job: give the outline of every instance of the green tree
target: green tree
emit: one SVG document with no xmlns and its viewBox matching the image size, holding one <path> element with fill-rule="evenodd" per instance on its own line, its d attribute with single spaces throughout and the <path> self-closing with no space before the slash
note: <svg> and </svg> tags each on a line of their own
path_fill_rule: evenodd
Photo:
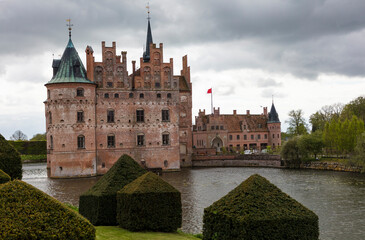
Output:
<svg viewBox="0 0 365 240">
<path fill-rule="evenodd" d="M 32 141 L 46 141 L 46 133 L 40 134 L 42 133 L 40 133 L 33 135 L 33 137 L 29 140 Z"/>
<path fill-rule="evenodd" d="M 0 134 L 0 169 L 2 170 L 6 173 L 13 179 L 21 179 L 22 177 L 22 164 L 20 155 L 8 141 Z"/>
<path fill-rule="evenodd" d="M 365 133 L 363 133 L 358 137 L 356 145 L 352 159 L 355 164 L 364 166 L 365 168 Z"/>
<path fill-rule="evenodd" d="M 340 103 L 335 104 L 323 106 L 320 110 L 315 113 L 311 115 L 309 121 L 312 126 L 312 132 L 319 131 L 317 130 L 324 131 L 325 125 L 326 123 L 331 121 L 333 119 L 338 119 L 340 116 L 344 107 L 344 105 Z"/>
<path fill-rule="evenodd" d="M 284 144 L 282 147 L 280 154 L 281 156 L 284 160 L 285 165 L 292 168 L 297 168 L 300 166 L 301 160 L 301 154 L 299 146 L 299 136 L 294 136 L 294 137 L 290 139 L 286 142 Z"/>
<path fill-rule="evenodd" d="M 357 116 L 360 119 L 364 122 L 365 122 L 365 97 L 361 96 L 348 103 L 345 106 L 342 112 L 341 116 L 343 119 L 348 118 L 346 119 L 351 119 L 353 115 Z"/>
<path fill-rule="evenodd" d="M 304 114 L 302 110 L 300 109 L 298 110 L 293 110 L 289 112 L 289 120 L 286 121 L 289 125 L 287 132 L 289 135 L 296 136 L 297 136 L 309 133 L 308 132 L 307 128 L 307 124 L 303 116 Z"/>
<path fill-rule="evenodd" d="M 316 160 L 318 154 L 322 153 L 322 148 L 323 150 L 324 144 L 322 138 L 322 133 L 318 131 L 317 132 L 307 135 L 305 135 L 301 136 L 298 143 L 300 152 L 303 157 L 305 156 L 312 155 L 313 155 Z"/>
</svg>

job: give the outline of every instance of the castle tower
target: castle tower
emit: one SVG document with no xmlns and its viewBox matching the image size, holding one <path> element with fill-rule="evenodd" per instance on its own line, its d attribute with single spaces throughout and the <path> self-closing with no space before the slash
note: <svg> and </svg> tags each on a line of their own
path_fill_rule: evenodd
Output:
<svg viewBox="0 0 365 240">
<path fill-rule="evenodd" d="M 80 177 L 96 175 L 96 155 L 95 132 L 95 91 L 96 85 L 87 78 L 87 73 L 71 39 L 71 27 L 70 30 L 69 40 L 61 59 L 57 59 L 53 60 L 53 78 L 45 85 L 47 89 L 47 99 L 44 103 L 45 105 L 46 125 L 47 145 L 47 168 L 48 176 L 54 178 Z"/>
<path fill-rule="evenodd" d="M 269 132 L 269 145 L 273 148 L 275 148 L 281 145 L 281 124 L 279 119 L 278 114 L 276 110 L 273 101 L 271 108 L 271 109 L 268 115 L 268 120 L 267 124 Z"/>
</svg>

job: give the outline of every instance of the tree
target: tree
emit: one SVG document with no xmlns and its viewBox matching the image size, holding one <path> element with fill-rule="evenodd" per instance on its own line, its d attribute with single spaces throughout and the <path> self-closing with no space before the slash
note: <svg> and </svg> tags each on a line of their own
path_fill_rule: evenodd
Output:
<svg viewBox="0 0 365 240">
<path fill-rule="evenodd" d="M 301 160 L 301 155 L 299 145 L 299 136 L 295 136 L 287 141 L 282 147 L 280 154 L 281 156 L 284 160 L 285 165 L 292 168 L 297 168 L 300 166 Z"/>
<path fill-rule="evenodd" d="M 328 105 L 324 106 L 318 111 L 310 116 L 309 122 L 311 123 L 312 127 L 312 132 L 314 132 L 318 130 L 323 131 L 324 131 L 325 125 L 326 123 L 331 121 L 333 119 L 338 119 L 343 111 L 344 105 L 340 103 L 335 103 L 337 104 Z"/>
<path fill-rule="evenodd" d="M 21 140 L 25 141 L 23 140 L 27 140 L 27 137 L 22 131 L 18 130 L 14 132 L 14 133 L 10 138 L 10 139 L 16 141 Z"/>
<path fill-rule="evenodd" d="M 365 168 L 365 133 L 362 133 L 358 138 L 357 143 L 355 149 L 354 155 L 352 158 L 353 161 L 357 164 L 363 165 Z"/>
<path fill-rule="evenodd" d="M 361 96 L 348 103 L 345 106 L 342 112 L 341 116 L 344 120 L 344 118 L 351 119 L 353 115 L 357 116 L 360 119 L 365 122 L 365 97 Z"/>
<path fill-rule="evenodd" d="M 308 155 L 314 155 L 315 160 L 316 159 L 318 154 L 320 154 L 321 153 L 324 146 L 324 144 L 322 138 L 322 133 L 318 131 L 317 132 L 307 135 L 305 135 L 301 136 L 298 143 L 301 155 L 303 156 Z"/>
<path fill-rule="evenodd" d="M 46 133 L 43 134 L 39 133 L 35 135 L 33 135 L 33 137 L 29 140 L 32 141 L 46 141 Z"/>
<path fill-rule="evenodd" d="M 0 134 L 0 169 L 4 171 L 6 173 L 12 178 L 10 179 L 21 179 L 22 177 L 22 164 L 20 155 L 8 141 Z"/>
<path fill-rule="evenodd" d="M 305 134 L 308 134 L 307 125 L 303 116 L 304 114 L 302 110 L 300 109 L 298 110 L 293 110 L 288 113 L 290 114 L 288 114 L 290 118 L 285 122 L 289 123 L 289 127 L 288 128 L 287 133 L 293 136 L 297 136 Z"/>
</svg>

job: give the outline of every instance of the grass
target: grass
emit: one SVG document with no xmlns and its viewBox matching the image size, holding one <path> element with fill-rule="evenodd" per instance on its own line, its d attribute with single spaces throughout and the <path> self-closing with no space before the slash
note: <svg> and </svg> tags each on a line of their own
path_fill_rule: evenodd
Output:
<svg viewBox="0 0 365 240">
<path fill-rule="evenodd" d="M 24 162 L 31 163 L 46 162 L 47 158 L 47 155 L 46 154 L 43 154 L 39 155 L 21 155 L 21 159 L 24 164 Z"/>
<path fill-rule="evenodd" d="M 116 226 L 96 226 L 96 239 L 99 240 L 196 240 L 201 239 L 192 235 L 180 232 L 174 233 L 149 232 L 131 232 L 127 230 L 120 228 Z"/>
</svg>

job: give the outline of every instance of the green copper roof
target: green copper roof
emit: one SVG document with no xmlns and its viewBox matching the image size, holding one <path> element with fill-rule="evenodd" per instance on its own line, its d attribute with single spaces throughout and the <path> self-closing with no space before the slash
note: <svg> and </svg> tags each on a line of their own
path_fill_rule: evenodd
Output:
<svg viewBox="0 0 365 240">
<path fill-rule="evenodd" d="M 53 78 L 46 84 L 59 83 L 94 83 L 87 79 L 87 74 L 84 66 L 72 42 L 71 37 L 62 56 L 63 57 L 59 60 L 59 63 L 55 64 L 55 60 L 53 66 L 55 69 Z"/>
</svg>

